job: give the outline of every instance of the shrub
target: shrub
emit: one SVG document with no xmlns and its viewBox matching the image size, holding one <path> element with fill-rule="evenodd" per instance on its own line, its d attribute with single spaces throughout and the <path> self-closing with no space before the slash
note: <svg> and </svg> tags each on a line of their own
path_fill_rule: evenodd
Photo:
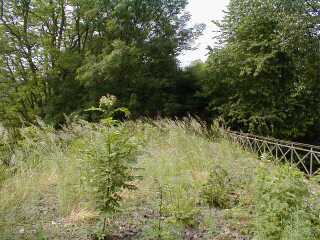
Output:
<svg viewBox="0 0 320 240">
<path fill-rule="evenodd" d="M 228 172 L 222 167 L 218 165 L 216 165 L 211 171 L 207 182 L 203 187 L 201 192 L 201 196 L 210 207 L 226 208 L 230 206 L 231 202 L 232 188 L 231 179 L 229 176 Z"/>
<path fill-rule="evenodd" d="M 92 132 L 91 136 L 86 137 L 85 140 L 86 149 L 82 151 L 81 181 L 84 185 L 86 191 L 92 196 L 95 201 L 97 209 L 106 213 L 114 211 L 119 205 L 121 198 L 119 194 L 123 189 L 134 189 L 134 185 L 130 184 L 137 178 L 133 174 L 133 164 L 136 159 L 137 149 L 137 145 L 126 129 L 119 126 L 116 128 L 98 125 L 99 131 Z"/>
<path fill-rule="evenodd" d="M 309 202 L 311 194 L 305 181 L 303 174 L 296 169 L 295 169 L 286 165 L 271 169 L 263 168 L 259 169 L 256 182 L 254 200 L 254 222 L 253 226 L 255 236 L 257 240 L 273 240 L 286 239 L 294 240 L 307 239 L 309 240 L 316 239 L 315 232 L 316 227 L 312 222 L 312 215 Z"/>
<path fill-rule="evenodd" d="M 166 203 L 165 212 L 167 216 L 172 216 L 171 223 L 180 225 L 186 227 L 192 228 L 198 226 L 197 218 L 199 214 L 199 210 L 197 207 L 197 199 L 192 192 L 193 190 L 191 187 L 186 189 L 186 187 L 182 186 L 174 186 L 166 189 L 165 196 L 167 201 Z"/>
</svg>

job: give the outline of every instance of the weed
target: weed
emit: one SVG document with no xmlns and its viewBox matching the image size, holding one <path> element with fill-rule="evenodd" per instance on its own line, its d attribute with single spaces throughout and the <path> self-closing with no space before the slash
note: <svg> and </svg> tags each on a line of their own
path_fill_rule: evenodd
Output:
<svg viewBox="0 0 320 240">
<path fill-rule="evenodd" d="M 81 180 L 86 190 L 94 197 L 97 208 L 103 212 L 113 212 L 119 205 L 121 198 L 119 194 L 123 189 L 135 189 L 135 186 L 131 183 L 136 179 L 133 170 L 133 165 L 136 160 L 137 149 L 135 144 L 132 140 L 129 133 L 119 127 L 117 128 L 111 128 L 107 127 L 99 132 L 93 134 L 84 140 L 86 147 L 82 152 L 81 167 Z M 99 127 L 103 129 L 103 125 Z"/>
<path fill-rule="evenodd" d="M 94 124 L 79 120 L 72 122 L 59 131 L 46 126 L 23 128 L 19 140 L 10 159 L 14 160 L 14 168 L 0 166 L 0 177 L 0 235 L 0 239 L 20 239 L 25 236 L 29 239 L 87 239 L 89 234 L 97 239 L 131 238 L 142 239 L 220 239 L 249 238 L 252 231 L 257 240 L 274 239 L 288 240 L 305 239 L 312 240 L 319 239 L 320 211 L 317 180 L 311 183 L 297 171 L 287 166 L 283 167 L 275 166 L 271 162 L 259 161 L 257 157 L 238 148 L 221 139 L 207 137 L 208 132 L 196 120 L 175 121 L 169 120 L 126 122 L 121 124 L 117 121 L 103 120 L 108 114 L 104 112 L 98 116 L 102 121 Z M 142 179 L 137 180 L 136 175 L 142 175 Z M 24 235 L 19 234 L 20 229 L 24 229 Z M 136 191 L 130 190 L 137 187 Z"/>
<path fill-rule="evenodd" d="M 218 230 L 214 213 L 213 214 L 212 210 L 206 210 L 208 211 L 203 211 L 201 215 L 202 218 L 201 219 L 199 227 L 200 230 L 205 233 L 205 239 L 212 239 L 213 236 L 217 234 Z"/>
<path fill-rule="evenodd" d="M 275 168 L 270 168 L 262 167 L 258 172 L 256 183 L 256 190 L 254 200 L 255 211 L 254 230 L 256 239 L 260 240 L 268 239 L 272 240 L 285 239 L 295 240 L 304 239 L 318 239 L 314 234 L 314 230 L 315 226 L 312 225 L 310 212 L 308 208 L 308 202 L 310 198 L 310 191 L 305 181 L 302 173 L 295 169 L 286 165 Z"/>
<path fill-rule="evenodd" d="M 210 207 L 226 208 L 230 207 L 232 199 L 231 200 L 231 196 L 233 189 L 231 183 L 231 178 L 230 178 L 228 173 L 225 169 L 218 165 L 217 165 L 215 166 L 214 166 L 210 173 L 207 183 L 203 186 L 201 193 L 202 197 L 209 206 Z"/>
</svg>

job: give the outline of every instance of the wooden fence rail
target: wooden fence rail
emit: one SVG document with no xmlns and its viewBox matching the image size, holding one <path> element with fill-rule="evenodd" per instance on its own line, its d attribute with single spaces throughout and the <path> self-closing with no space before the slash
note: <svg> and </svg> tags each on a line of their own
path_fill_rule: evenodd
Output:
<svg viewBox="0 0 320 240">
<path fill-rule="evenodd" d="M 258 136 L 255 135 L 242 133 L 233 131 L 223 130 L 224 137 L 233 143 L 240 145 L 244 149 L 256 153 L 260 156 L 265 154 L 271 157 L 276 161 L 281 162 L 286 162 L 297 167 L 301 170 L 305 172 L 308 176 L 312 176 L 316 175 L 320 173 L 320 146 L 317 146 L 293 142 L 286 141 Z"/>
</svg>

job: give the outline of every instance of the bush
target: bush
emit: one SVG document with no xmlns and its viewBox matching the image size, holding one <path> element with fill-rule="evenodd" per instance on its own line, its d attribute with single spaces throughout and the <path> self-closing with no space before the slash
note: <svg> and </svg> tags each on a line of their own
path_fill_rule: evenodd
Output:
<svg viewBox="0 0 320 240">
<path fill-rule="evenodd" d="M 310 208 L 310 198 L 311 194 L 305 181 L 303 174 L 296 169 L 295 169 L 286 165 L 271 169 L 263 168 L 259 169 L 256 182 L 254 200 L 254 233 L 257 240 L 280 240 L 295 240 L 306 239 L 311 240 L 320 239 L 316 237 L 316 226 L 312 220 L 312 212 Z"/>
<path fill-rule="evenodd" d="M 193 194 L 193 190 L 191 185 L 183 184 L 185 185 L 176 186 L 170 185 L 172 186 L 166 186 L 164 190 L 164 197 L 166 201 L 165 204 L 164 211 L 165 215 L 171 217 L 171 223 L 176 225 L 180 225 L 184 227 L 196 227 L 197 223 L 197 218 L 199 214 L 199 210 L 197 207 L 197 197 Z"/>
<path fill-rule="evenodd" d="M 134 185 L 131 184 L 136 178 L 133 174 L 133 164 L 136 160 L 137 150 L 137 145 L 134 140 L 134 139 L 126 129 L 119 127 L 115 128 L 98 125 L 99 131 L 92 132 L 90 136 L 87 137 L 83 140 L 86 147 L 82 152 L 81 179 L 86 191 L 94 198 L 97 209 L 106 213 L 114 211 L 119 205 L 121 198 L 119 194 L 123 189 L 134 189 Z"/>
<path fill-rule="evenodd" d="M 222 167 L 218 165 L 216 165 L 211 171 L 207 182 L 203 187 L 201 193 L 202 198 L 203 198 L 210 207 L 227 208 L 229 207 L 232 201 L 231 202 L 232 188 L 231 179 L 229 176 L 228 172 Z"/>
</svg>

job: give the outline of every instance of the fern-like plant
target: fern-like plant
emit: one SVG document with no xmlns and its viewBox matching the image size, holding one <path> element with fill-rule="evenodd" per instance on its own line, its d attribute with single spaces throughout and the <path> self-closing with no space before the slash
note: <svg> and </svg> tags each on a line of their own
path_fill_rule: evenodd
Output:
<svg viewBox="0 0 320 240">
<path fill-rule="evenodd" d="M 129 117 L 130 113 L 130 112 L 127 108 L 123 107 L 119 107 L 119 108 L 116 107 L 117 99 L 115 96 L 108 94 L 107 95 L 100 98 L 99 105 L 98 107 L 92 107 L 88 109 L 85 110 L 85 112 L 97 112 L 99 115 L 100 122 L 111 126 L 116 124 L 120 122 L 114 119 L 114 116 L 119 113 L 124 115 L 125 117 Z"/>
<path fill-rule="evenodd" d="M 118 209 L 121 198 L 120 193 L 125 189 L 133 190 L 135 187 L 133 181 L 137 178 L 134 174 L 134 164 L 136 160 L 137 152 L 137 144 L 135 138 L 132 134 L 129 129 L 124 127 L 121 123 L 112 117 L 117 112 L 123 112 L 128 117 L 129 111 L 125 108 L 115 108 L 116 97 L 109 95 L 100 99 L 100 103 L 98 108 L 91 108 L 86 111 L 97 111 L 101 113 L 101 124 L 92 124 L 96 130 L 89 133 L 90 136 L 84 136 L 82 145 L 86 148 L 82 151 L 81 180 L 82 184 L 91 199 L 93 199 L 97 209 L 103 217 L 103 227 L 99 231 L 105 233 L 106 222 L 107 216 Z"/>
</svg>

